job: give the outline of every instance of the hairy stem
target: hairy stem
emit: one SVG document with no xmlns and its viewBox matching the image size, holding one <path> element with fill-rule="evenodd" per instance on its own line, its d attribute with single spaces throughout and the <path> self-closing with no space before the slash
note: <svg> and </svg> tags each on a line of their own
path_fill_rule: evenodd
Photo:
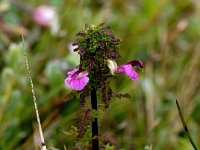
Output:
<svg viewBox="0 0 200 150">
<path fill-rule="evenodd" d="M 99 146 L 98 131 L 98 122 L 96 116 L 92 122 L 92 149 L 95 150 L 99 150 Z M 94 89 L 92 89 L 91 94 L 91 103 L 92 109 L 97 110 L 97 101 L 96 90 Z"/>
</svg>

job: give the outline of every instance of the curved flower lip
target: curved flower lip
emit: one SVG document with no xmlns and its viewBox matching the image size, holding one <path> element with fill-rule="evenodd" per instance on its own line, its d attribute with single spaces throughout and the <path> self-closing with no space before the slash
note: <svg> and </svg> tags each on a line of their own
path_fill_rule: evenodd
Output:
<svg viewBox="0 0 200 150">
<path fill-rule="evenodd" d="M 138 60 L 134 60 L 126 63 L 124 64 L 130 64 L 132 66 L 136 66 L 140 68 L 141 70 L 143 68 L 144 64 L 142 61 Z"/>
<path fill-rule="evenodd" d="M 77 69 L 77 68 L 73 70 L 68 72 L 68 74 L 67 72 L 68 76 L 65 80 L 65 85 L 69 87 L 78 91 L 82 90 L 88 83 L 89 82 L 89 78 L 87 77 L 88 73 L 87 71 L 79 69 Z"/>
<path fill-rule="evenodd" d="M 118 66 L 117 71 L 117 73 L 124 73 L 133 80 L 137 80 L 138 78 L 138 74 L 133 68 L 133 66 L 136 66 L 140 68 L 140 69 L 143 68 L 143 62 L 139 60 L 135 60 L 128 62 Z"/>
</svg>

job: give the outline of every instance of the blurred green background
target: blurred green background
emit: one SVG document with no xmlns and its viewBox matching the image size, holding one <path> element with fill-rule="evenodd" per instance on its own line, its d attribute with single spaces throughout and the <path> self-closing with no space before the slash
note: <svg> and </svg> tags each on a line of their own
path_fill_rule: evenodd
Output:
<svg viewBox="0 0 200 150">
<path fill-rule="evenodd" d="M 78 65 L 78 56 L 72 52 L 70 44 L 75 40 L 77 31 L 84 30 L 85 23 L 92 24 L 99 24 L 103 22 L 111 26 L 114 32 L 122 41 L 119 52 L 123 56 L 117 60 L 118 64 L 135 59 L 142 60 L 145 64 L 143 71 L 139 70 L 139 80 L 134 82 L 122 75 L 110 80 L 113 91 L 130 94 L 132 99 L 112 99 L 109 109 L 103 112 L 99 122 L 100 134 L 105 135 L 112 136 L 118 144 L 120 150 L 148 150 L 152 144 L 153 150 L 188 150 L 193 149 L 183 129 L 176 107 L 175 100 L 178 99 L 191 134 L 196 143 L 200 147 L 200 37 L 200 1 L 196 0 L 109 0 L 26 0 L 22 1 L 10 0 L 0 0 L 0 7 L 0 117 L 0 150 L 33 150 L 38 149 L 38 141 L 37 125 L 31 91 L 26 69 L 22 44 L 21 34 L 24 34 L 26 47 L 34 84 L 39 106 L 39 110 L 47 147 L 53 147 L 59 149 L 64 149 L 64 145 L 69 149 L 73 148 L 77 145 L 74 136 L 69 133 L 71 128 L 75 124 L 74 120 L 80 112 L 80 106 L 78 98 L 71 99 L 69 96 L 72 90 L 64 86 L 64 80 L 66 76 L 66 72 L 74 68 Z M 55 8 L 57 12 L 58 25 L 55 32 L 49 27 L 42 27 L 33 20 L 31 13 L 34 9 L 41 5 L 49 5 Z M 91 141 L 85 138 L 76 146 L 85 149 L 84 145 Z"/>
</svg>

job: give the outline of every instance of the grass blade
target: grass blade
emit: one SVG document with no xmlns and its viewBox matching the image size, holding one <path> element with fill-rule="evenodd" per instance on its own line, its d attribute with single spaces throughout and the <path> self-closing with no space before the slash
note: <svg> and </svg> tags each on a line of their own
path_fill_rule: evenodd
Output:
<svg viewBox="0 0 200 150">
<path fill-rule="evenodd" d="M 24 37 L 22 34 L 22 40 L 24 52 L 25 60 L 26 67 L 28 74 L 29 79 L 31 87 L 31 88 L 33 99 L 35 110 L 37 120 L 39 131 L 41 142 L 41 150 L 46 150 L 46 146 L 45 144 L 44 137 L 41 125 L 39 114 L 37 103 L 36 95 L 34 89 L 34 87 L 32 79 L 30 70 L 27 57 L 26 51 L 24 43 L 25 43 L 24 41 Z"/>
<path fill-rule="evenodd" d="M 194 139 L 192 139 L 187 126 L 182 113 L 181 110 L 180 106 L 179 105 L 178 100 L 176 100 L 176 104 L 178 109 L 179 115 L 181 119 L 182 124 L 186 133 L 188 137 L 190 142 L 195 150 L 199 150 L 198 149 L 193 140 Z"/>
</svg>

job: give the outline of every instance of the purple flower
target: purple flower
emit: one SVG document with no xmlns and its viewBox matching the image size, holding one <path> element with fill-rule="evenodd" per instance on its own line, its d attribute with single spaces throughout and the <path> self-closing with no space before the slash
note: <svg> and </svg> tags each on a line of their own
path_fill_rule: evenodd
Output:
<svg viewBox="0 0 200 150">
<path fill-rule="evenodd" d="M 138 60 L 134 60 L 129 62 L 118 66 L 117 71 L 117 73 L 124 73 L 133 80 L 137 80 L 138 78 L 138 74 L 133 68 L 133 66 L 138 66 L 136 67 L 142 68 L 143 66 L 143 62 L 142 62 Z"/>
<path fill-rule="evenodd" d="M 65 80 L 65 85 L 69 87 L 78 91 L 82 90 L 88 83 L 89 81 L 89 77 L 87 77 L 88 73 L 87 71 L 79 69 L 77 69 L 77 68 L 73 70 L 68 72 L 68 76 Z M 134 60 L 124 64 L 117 66 L 116 62 L 112 61 L 113 60 L 108 60 L 108 66 L 110 69 L 112 74 L 114 75 L 115 71 L 117 74 L 124 73 L 133 80 L 137 80 L 138 78 L 138 73 L 132 68 L 135 66 L 142 68 L 144 63 L 138 60 Z"/>
<path fill-rule="evenodd" d="M 66 74 L 68 74 L 68 76 L 65 80 L 65 85 L 78 91 L 82 90 L 87 84 L 89 82 L 89 78 L 87 77 L 88 73 L 87 71 L 77 69 L 73 69 L 75 70 L 70 71 Z"/>
</svg>

